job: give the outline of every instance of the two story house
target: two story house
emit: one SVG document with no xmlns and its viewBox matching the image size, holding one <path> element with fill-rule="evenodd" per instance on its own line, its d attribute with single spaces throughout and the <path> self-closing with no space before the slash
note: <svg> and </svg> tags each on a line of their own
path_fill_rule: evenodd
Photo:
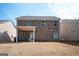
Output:
<svg viewBox="0 0 79 59">
<path fill-rule="evenodd" d="M 17 42 L 24 41 L 34 41 L 32 42 L 36 41 L 40 42 L 38 41 L 59 41 L 59 24 L 60 18 L 53 16 L 23 16 L 16 18 L 17 20 L 17 27 L 16 25 L 17 31 L 17 41 L 16 39 Z"/>
</svg>

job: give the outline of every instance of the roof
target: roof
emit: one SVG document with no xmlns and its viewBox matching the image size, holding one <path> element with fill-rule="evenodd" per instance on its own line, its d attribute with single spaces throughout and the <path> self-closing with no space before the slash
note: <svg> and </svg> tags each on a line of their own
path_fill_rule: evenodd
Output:
<svg viewBox="0 0 79 59">
<path fill-rule="evenodd" d="M 4 32 L 6 30 L 0 29 L 0 34 Z"/>
<path fill-rule="evenodd" d="M 79 20 L 73 19 L 65 19 L 61 20 L 61 23 L 79 23 Z"/>
<path fill-rule="evenodd" d="M 0 20 L 0 24 L 3 24 L 7 22 L 11 22 L 15 28 L 15 26 L 14 23 L 10 20 Z"/>
<path fill-rule="evenodd" d="M 2 24 L 10 21 L 8 20 L 0 20 L 0 24 Z"/>
<path fill-rule="evenodd" d="M 59 20 L 61 19 L 55 16 L 22 16 L 15 19 L 20 20 Z"/>
<path fill-rule="evenodd" d="M 16 28 L 23 31 L 31 31 L 35 30 L 36 26 L 17 26 Z"/>
</svg>

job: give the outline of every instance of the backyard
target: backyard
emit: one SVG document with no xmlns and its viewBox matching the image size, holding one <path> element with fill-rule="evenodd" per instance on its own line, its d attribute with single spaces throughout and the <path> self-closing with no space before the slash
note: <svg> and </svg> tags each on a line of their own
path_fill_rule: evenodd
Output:
<svg viewBox="0 0 79 59">
<path fill-rule="evenodd" d="M 5 53 L 9 55 L 10 56 L 72 56 L 75 55 L 73 56 L 78 55 L 79 57 L 79 43 L 77 42 L 62 42 L 64 43 L 60 42 L 20 42 L 18 43 L 1 43 L 0 46 L 0 53 Z"/>
</svg>

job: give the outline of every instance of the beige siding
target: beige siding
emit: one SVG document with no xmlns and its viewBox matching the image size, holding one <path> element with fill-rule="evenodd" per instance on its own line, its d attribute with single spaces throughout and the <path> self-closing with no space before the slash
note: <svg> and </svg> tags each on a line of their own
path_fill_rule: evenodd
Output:
<svg viewBox="0 0 79 59">
<path fill-rule="evenodd" d="M 11 41 L 14 41 L 14 37 L 16 37 L 16 30 L 12 23 L 8 21 L 9 22 L 6 22 L 2 24 L 0 24 L 0 30 L 3 30 L 3 34 L 5 31 L 7 33 L 6 38 L 7 42 L 8 41 L 8 37 L 9 37 Z M 2 39 L 3 38 L 0 39 L 1 41 Z M 8 35 L 9 36 L 7 36 L 7 35 Z M 4 37 L 5 37 L 5 36 L 4 35 Z"/>
<path fill-rule="evenodd" d="M 33 22 L 32 23 L 32 26 L 36 26 L 35 35 L 35 39 L 38 41 L 53 41 L 57 39 L 53 39 L 55 38 L 53 36 L 54 32 L 58 32 L 59 34 L 59 19 L 54 20 L 56 19 L 53 20 L 53 19 L 49 17 L 48 19 L 49 19 L 51 20 L 46 20 L 45 21 L 46 17 L 45 19 L 43 18 L 44 19 L 43 21 L 47 22 L 46 23 L 46 26 L 43 26 L 41 22 L 42 20 L 37 20 L 39 19 L 35 20 L 34 19 L 29 21 Z M 23 19 L 17 20 L 17 26 L 26 26 L 26 22 L 28 21 L 26 17 L 26 20 Z M 54 26 L 54 21 L 57 21 L 57 26 Z M 21 31 L 17 32 L 20 33 L 20 32 Z M 59 39 L 58 37 L 57 41 Z M 35 19 L 36 19 L 36 18 L 35 17 Z"/>
<path fill-rule="evenodd" d="M 62 36 L 63 40 L 68 41 L 79 41 L 79 20 L 63 20 L 62 22 L 61 20 L 60 27 L 60 35 Z"/>
</svg>

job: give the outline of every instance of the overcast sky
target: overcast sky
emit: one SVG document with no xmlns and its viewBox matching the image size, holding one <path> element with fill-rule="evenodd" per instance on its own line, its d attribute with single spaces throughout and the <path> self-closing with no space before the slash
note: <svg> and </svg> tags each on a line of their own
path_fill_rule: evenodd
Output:
<svg viewBox="0 0 79 59">
<path fill-rule="evenodd" d="M 34 4 L 35 3 L 29 3 L 23 4 L 25 3 L 21 4 L 20 3 L 18 4 L 19 3 L 15 4 L 10 3 L 6 4 L 2 4 L 4 3 L 0 4 L 0 19 L 3 20 L 9 19 L 13 21 L 15 24 L 15 18 L 19 17 L 20 16 L 55 16 L 59 17 L 63 19 L 73 19 L 77 18 L 75 19 L 79 18 L 79 4 L 75 3 L 40 3 L 42 4 L 38 3 Z"/>
</svg>

